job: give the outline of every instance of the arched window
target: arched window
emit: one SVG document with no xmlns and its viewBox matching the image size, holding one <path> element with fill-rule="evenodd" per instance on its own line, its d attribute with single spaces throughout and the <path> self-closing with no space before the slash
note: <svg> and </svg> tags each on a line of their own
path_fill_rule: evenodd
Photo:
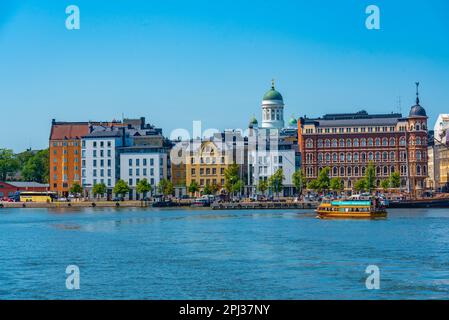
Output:
<svg viewBox="0 0 449 320">
<path fill-rule="evenodd" d="M 363 177 L 364 176 L 366 172 L 366 167 L 362 167 L 361 173 Z"/>
<path fill-rule="evenodd" d="M 352 176 L 352 169 L 353 168 L 349 167 L 347 169 L 347 174 L 348 176 Z"/>
<path fill-rule="evenodd" d="M 390 152 L 390 159 L 391 161 L 395 161 L 396 160 L 395 157 L 395 152 Z"/>
<path fill-rule="evenodd" d="M 306 144 L 307 148 L 313 148 L 313 140 L 311 139 L 307 139 Z"/>
<path fill-rule="evenodd" d="M 376 161 L 380 161 L 381 159 L 381 157 L 380 152 L 376 152 L 375 159 L 376 157 Z"/>
<path fill-rule="evenodd" d="M 338 176 L 338 168 L 337 167 L 333 167 L 333 176 Z"/>
<path fill-rule="evenodd" d="M 344 162 L 345 161 L 345 157 L 344 153 L 340 153 L 340 162 Z"/>
<path fill-rule="evenodd" d="M 381 169 L 378 165 L 378 167 L 376 167 L 376 173 L 379 177 L 381 174 Z"/>
<path fill-rule="evenodd" d="M 354 174 L 355 176 L 359 176 L 359 168 L 358 167 L 354 167 Z"/>
<path fill-rule="evenodd" d="M 347 139 L 346 142 L 346 147 L 351 147 L 352 145 L 351 139 Z"/>
<path fill-rule="evenodd" d="M 368 155 L 368 159 L 369 161 L 373 161 L 374 160 L 374 156 L 372 152 L 371 151 Z"/>
<path fill-rule="evenodd" d="M 320 139 L 318 141 L 318 148 L 322 148 L 323 146 L 323 141 L 324 140 Z"/>
<path fill-rule="evenodd" d="M 383 161 L 387 161 L 388 159 L 388 153 L 387 152 L 383 152 L 382 157 Z"/>
<path fill-rule="evenodd" d="M 353 147 L 354 146 L 355 147 L 359 147 L 359 139 L 355 138 L 357 139 L 354 139 Z"/>
<path fill-rule="evenodd" d="M 359 162 L 359 155 L 356 151 L 356 153 L 354 153 L 354 162 Z"/>
<path fill-rule="evenodd" d="M 333 153 L 332 158 L 333 162 L 337 162 L 338 160 L 338 158 L 337 153 Z"/>
<path fill-rule="evenodd" d="M 344 167 L 340 167 L 340 176 L 343 176 L 341 177 L 345 176 L 345 168 Z"/>
<path fill-rule="evenodd" d="M 421 175 L 421 166 L 419 165 L 417 165 L 416 169 L 417 175 Z"/>
<path fill-rule="evenodd" d="M 388 146 L 388 139 L 387 138 L 383 138 L 382 141 L 382 145 L 384 146 Z"/>
<path fill-rule="evenodd" d="M 376 138 L 375 143 L 376 146 L 380 146 L 381 144 L 380 138 Z"/>
<path fill-rule="evenodd" d="M 396 141 L 395 138 L 390 138 L 390 146 L 395 146 L 396 145 Z"/>
<path fill-rule="evenodd" d="M 385 166 L 383 168 L 383 175 L 386 176 L 388 175 L 388 168 L 389 167 Z"/>
<path fill-rule="evenodd" d="M 364 147 L 368 144 L 366 144 L 366 139 L 364 138 L 362 139 L 361 140 L 361 146 Z"/>
<path fill-rule="evenodd" d="M 323 161 L 323 155 L 324 154 L 320 153 L 318 155 L 318 161 L 321 162 Z"/>
<path fill-rule="evenodd" d="M 362 162 L 366 162 L 366 153 L 363 152 L 361 155 L 361 158 Z"/>
<path fill-rule="evenodd" d="M 333 139 L 332 142 L 332 147 L 336 148 L 337 146 L 338 148 L 338 144 L 336 139 Z"/>
<path fill-rule="evenodd" d="M 325 144 L 328 149 L 331 145 L 330 140 L 326 140 L 325 143 Z"/>
<path fill-rule="evenodd" d="M 405 146 L 406 144 L 406 142 L 405 137 L 401 137 L 400 140 L 400 146 Z"/>
<path fill-rule="evenodd" d="M 416 145 L 421 145 L 421 139 L 422 138 L 418 137 L 416 139 Z"/>
<path fill-rule="evenodd" d="M 368 146 L 371 146 L 369 147 L 373 146 L 373 140 L 374 139 L 370 138 L 368 140 Z"/>
<path fill-rule="evenodd" d="M 340 147 L 344 147 L 345 145 L 344 139 L 340 139 L 339 141 L 339 145 Z"/>
<path fill-rule="evenodd" d="M 348 162 L 351 162 L 352 160 L 352 154 L 351 153 L 347 153 L 346 158 Z"/>
<path fill-rule="evenodd" d="M 422 159 L 422 155 L 420 151 L 416 151 L 416 157 L 417 161 L 421 161 Z"/>
</svg>

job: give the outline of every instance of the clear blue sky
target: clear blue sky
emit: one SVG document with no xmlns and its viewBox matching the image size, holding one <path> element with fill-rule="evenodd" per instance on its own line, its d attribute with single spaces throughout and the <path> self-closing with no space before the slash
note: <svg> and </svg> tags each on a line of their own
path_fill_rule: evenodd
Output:
<svg viewBox="0 0 449 320">
<path fill-rule="evenodd" d="M 0 146 L 20 151 L 28 147 L 43 148 L 47 146 L 51 119 L 70 121 L 121 119 L 122 113 L 127 117 L 145 116 L 168 134 L 175 128 L 191 128 L 193 120 L 202 120 L 205 128 L 244 128 L 254 113 L 260 121 L 260 100 L 274 77 L 286 103 L 286 116 L 318 116 L 331 112 L 351 112 L 363 109 L 373 113 L 398 111 L 398 97 L 402 96 L 402 112 L 407 114 L 414 101 L 414 81 L 421 81 L 422 103 L 430 115 L 431 127 L 439 113 L 449 112 L 449 4 L 448 0 L 402 1 L 381 0 L 299 1 L 273 0 L 269 1 L 201 0 L 178 1 L 96 0 L 24 0 L 18 1 L 0 0 Z M 71 4 L 79 5 L 81 13 L 81 31 L 65 30 L 65 7 Z M 381 8 L 381 31 L 370 31 L 365 28 L 365 8 L 372 3 Z"/>
</svg>

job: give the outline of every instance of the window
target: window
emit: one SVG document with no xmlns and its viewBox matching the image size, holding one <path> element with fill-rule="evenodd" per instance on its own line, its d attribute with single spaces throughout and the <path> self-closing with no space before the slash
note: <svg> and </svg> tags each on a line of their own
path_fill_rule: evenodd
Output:
<svg viewBox="0 0 449 320">
<path fill-rule="evenodd" d="M 133 164 L 133 163 L 132 159 L 129 159 L 129 166 L 132 166 Z"/>
<path fill-rule="evenodd" d="M 143 159 L 143 166 L 146 166 L 147 164 L 147 159 Z"/>
</svg>

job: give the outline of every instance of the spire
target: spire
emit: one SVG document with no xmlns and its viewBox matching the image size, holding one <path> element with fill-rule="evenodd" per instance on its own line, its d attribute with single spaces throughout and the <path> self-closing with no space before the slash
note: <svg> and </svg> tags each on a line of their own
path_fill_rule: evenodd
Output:
<svg viewBox="0 0 449 320">
<path fill-rule="evenodd" d="M 416 105 L 420 105 L 419 92 L 419 87 L 420 83 L 418 82 L 414 83 L 416 84 Z"/>
<path fill-rule="evenodd" d="M 273 77 L 272 82 L 272 89 L 275 90 L 275 80 Z"/>
</svg>

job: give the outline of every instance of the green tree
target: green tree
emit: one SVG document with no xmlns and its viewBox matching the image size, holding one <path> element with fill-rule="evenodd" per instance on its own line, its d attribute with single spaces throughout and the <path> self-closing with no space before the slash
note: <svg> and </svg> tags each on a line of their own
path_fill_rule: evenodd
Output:
<svg viewBox="0 0 449 320">
<path fill-rule="evenodd" d="M 143 197 L 146 197 L 147 193 L 152 191 L 152 186 L 151 186 L 146 178 L 145 178 L 141 180 L 137 183 L 136 190 L 138 193 L 143 195 Z"/>
<path fill-rule="evenodd" d="M 199 185 L 198 184 L 195 180 L 194 181 L 193 179 L 188 187 L 188 192 L 192 194 L 193 197 L 200 189 Z"/>
<path fill-rule="evenodd" d="M 107 192 L 107 188 L 105 184 L 103 183 L 97 183 L 99 184 L 95 184 L 92 189 L 92 194 L 93 192 L 94 197 L 103 196 Z M 127 191 L 123 193 L 125 194 L 129 192 L 129 187 Z M 118 192 L 115 193 L 119 194 Z M 124 196 L 123 194 L 122 196 Z M 115 191 L 115 188 L 114 189 Z"/>
<path fill-rule="evenodd" d="M 312 180 L 308 182 L 307 187 L 310 191 L 311 190 L 318 192 L 320 191 L 320 184 L 317 179 L 313 180 Z"/>
<path fill-rule="evenodd" d="M 386 180 L 382 180 L 380 185 L 383 190 L 386 191 L 390 188 L 390 180 L 388 179 L 384 179 Z"/>
<path fill-rule="evenodd" d="M 206 184 L 204 188 L 203 189 L 203 194 L 206 195 L 210 195 L 212 194 L 212 190 L 210 185 Z"/>
<path fill-rule="evenodd" d="M 230 194 L 240 193 L 241 190 L 243 186 L 243 182 L 241 180 L 239 176 L 239 167 L 237 164 L 233 164 L 226 168 L 224 173 L 225 179 L 225 183 L 224 187 L 226 191 Z"/>
<path fill-rule="evenodd" d="M 19 163 L 14 154 L 12 150 L 8 149 L 0 149 L 0 181 L 5 181 L 11 176 L 15 174 L 19 168 Z"/>
<path fill-rule="evenodd" d="M 79 183 L 75 182 L 75 184 L 74 182 L 70 189 L 70 193 L 74 195 L 76 197 L 83 192 L 83 189 Z"/>
<path fill-rule="evenodd" d="M 32 151 L 27 151 L 19 155 L 18 154 L 19 163 L 22 163 L 21 168 L 21 175 L 24 180 L 29 181 L 33 181 L 41 183 L 47 183 L 49 179 L 49 149 L 44 149 L 46 150 L 41 150 L 35 153 L 30 152 Z"/>
<path fill-rule="evenodd" d="M 335 192 L 340 192 L 344 189 L 344 185 L 342 180 L 340 178 L 336 177 L 335 177 L 330 180 L 330 189 Z"/>
<path fill-rule="evenodd" d="M 161 179 L 157 187 L 159 194 L 161 194 L 164 196 L 172 195 L 174 191 L 173 183 L 166 179 Z"/>
<path fill-rule="evenodd" d="M 318 191 L 325 191 L 329 190 L 330 186 L 330 183 L 329 172 L 332 170 L 328 167 L 327 167 L 322 170 L 321 170 L 319 176 L 318 174 L 317 184 L 316 186 Z"/>
<path fill-rule="evenodd" d="M 302 170 L 297 170 L 293 175 L 292 177 L 293 183 L 298 193 L 298 195 L 301 195 L 305 185 L 305 178 L 303 173 Z"/>
<path fill-rule="evenodd" d="M 268 180 L 268 184 L 271 190 L 278 195 L 278 199 L 279 197 L 279 195 L 283 188 L 283 182 L 285 178 L 283 173 L 283 169 L 278 169 Z"/>
<path fill-rule="evenodd" d="M 365 179 L 361 179 L 359 180 L 355 183 L 354 188 L 357 192 L 361 192 L 365 190 Z"/>
<path fill-rule="evenodd" d="M 365 189 L 369 192 L 371 193 L 375 188 L 376 173 L 375 168 L 373 163 L 371 161 L 368 166 L 366 170 L 365 178 Z"/>
<path fill-rule="evenodd" d="M 263 194 L 261 195 L 265 195 L 265 194 L 268 189 L 268 183 L 267 181 L 263 179 L 259 179 L 259 181 L 257 187 L 258 191 L 259 191 Z"/>
<path fill-rule="evenodd" d="M 390 187 L 393 188 L 400 188 L 401 184 L 401 177 L 399 173 L 398 172 L 394 172 L 390 175 L 389 179 L 390 181 Z"/>
<path fill-rule="evenodd" d="M 130 188 L 128 184 L 124 181 L 121 179 L 119 180 L 118 180 L 113 190 L 114 193 L 123 197 L 130 192 Z"/>
<path fill-rule="evenodd" d="M 212 194 L 215 194 L 213 195 L 217 194 L 217 193 L 220 189 L 221 187 L 217 184 L 215 183 L 211 185 L 211 190 Z"/>
</svg>

